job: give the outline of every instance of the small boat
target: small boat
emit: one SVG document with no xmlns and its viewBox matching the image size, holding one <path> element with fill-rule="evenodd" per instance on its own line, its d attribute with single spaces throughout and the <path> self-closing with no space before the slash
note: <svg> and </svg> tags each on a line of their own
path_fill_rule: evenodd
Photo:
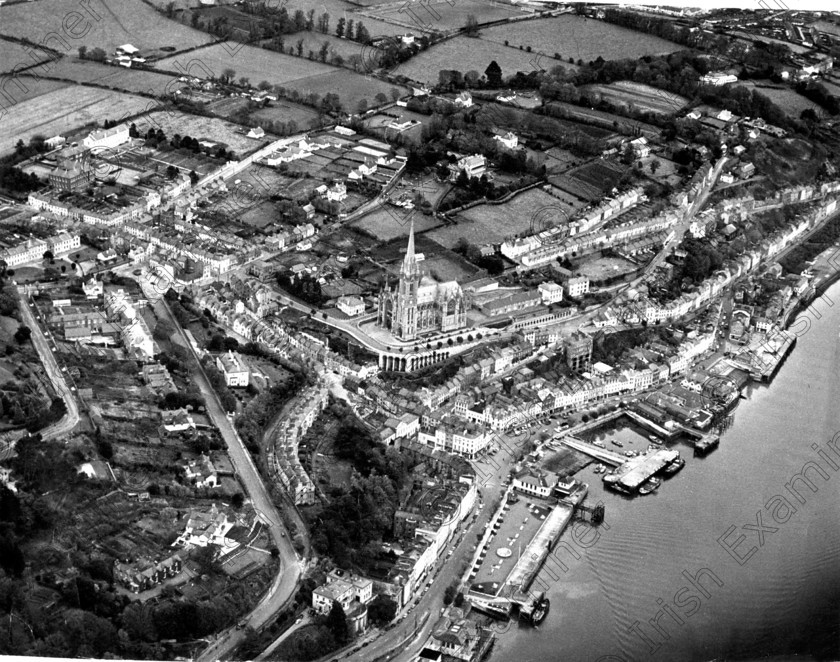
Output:
<svg viewBox="0 0 840 662">
<path fill-rule="evenodd" d="M 662 442 L 663 443 L 661 439 L 655 435 L 650 435 L 648 440 L 657 445 L 662 445 Z"/>
<path fill-rule="evenodd" d="M 605 448 L 604 444 L 602 442 L 595 440 L 597 441 L 592 441 L 591 444 L 600 448 Z"/>
<path fill-rule="evenodd" d="M 629 458 L 636 457 L 637 455 L 636 451 L 630 450 L 624 452 L 624 455 Z"/>
<path fill-rule="evenodd" d="M 651 478 L 642 485 L 639 490 L 639 494 L 645 495 L 649 494 L 657 490 L 660 484 L 658 480 Z"/>
<path fill-rule="evenodd" d="M 673 475 L 680 471 L 685 465 L 685 460 L 681 458 L 678 458 L 663 469 L 663 473 L 668 476 Z"/>
<path fill-rule="evenodd" d="M 618 447 L 622 447 L 625 445 L 620 441 L 616 440 L 612 440 L 611 443 L 616 446 Z"/>
</svg>

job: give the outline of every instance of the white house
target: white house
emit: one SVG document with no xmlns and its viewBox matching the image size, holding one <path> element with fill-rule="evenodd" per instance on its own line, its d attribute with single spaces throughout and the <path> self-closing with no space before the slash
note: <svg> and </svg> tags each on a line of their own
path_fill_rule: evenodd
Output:
<svg viewBox="0 0 840 662">
<path fill-rule="evenodd" d="M 574 277 L 569 279 L 566 284 L 567 295 L 570 297 L 575 298 L 579 297 L 589 292 L 590 281 L 588 277 L 582 276 Z"/>
<path fill-rule="evenodd" d="M 92 149 L 112 149 L 130 141 L 129 128 L 125 123 L 120 125 L 107 129 L 96 130 L 90 133 L 83 141 L 84 148 Z"/>
<path fill-rule="evenodd" d="M 738 78 L 732 74 L 727 74 L 720 72 L 711 72 L 699 78 L 700 83 L 717 86 L 721 86 L 737 82 Z"/>
<path fill-rule="evenodd" d="M 450 171 L 450 177 L 452 181 L 456 181 L 461 172 L 463 171 L 469 179 L 480 177 L 486 172 L 486 159 L 483 155 L 477 154 L 476 155 L 460 158 L 456 164 L 449 165 Z"/>
<path fill-rule="evenodd" d="M 551 472 L 532 469 L 524 469 L 514 476 L 513 481 L 513 485 L 514 489 L 529 495 L 543 498 L 547 498 L 551 496 L 559 480 L 559 475 Z"/>
<path fill-rule="evenodd" d="M 467 91 L 463 91 L 458 94 L 454 101 L 455 104 L 460 106 L 464 108 L 470 108 L 473 104 L 473 100 L 471 94 Z"/>
<path fill-rule="evenodd" d="M 224 375 L 227 387 L 247 387 L 249 382 L 250 372 L 248 365 L 244 362 L 239 354 L 230 351 L 226 354 L 222 354 L 217 357 L 216 362 L 218 368 Z"/>
<path fill-rule="evenodd" d="M 563 295 L 563 287 L 553 282 L 544 282 L 539 285 L 538 288 L 544 304 L 553 304 L 562 301 Z"/>
<path fill-rule="evenodd" d="M 505 147 L 512 150 L 517 148 L 518 144 L 518 136 L 512 132 L 509 131 L 502 135 L 495 135 L 494 139 L 500 143 Z"/>
<path fill-rule="evenodd" d="M 364 302 L 361 298 L 352 296 L 340 296 L 336 305 L 339 310 L 350 317 L 354 317 L 363 314 L 365 310 L 365 306 Z"/>
</svg>

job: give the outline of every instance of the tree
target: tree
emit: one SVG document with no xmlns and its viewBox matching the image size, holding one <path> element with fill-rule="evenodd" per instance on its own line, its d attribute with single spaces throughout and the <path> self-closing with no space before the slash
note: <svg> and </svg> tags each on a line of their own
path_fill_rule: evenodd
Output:
<svg viewBox="0 0 840 662">
<path fill-rule="evenodd" d="M 19 326 L 14 335 L 15 340 L 18 344 L 22 344 L 30 340 L 31 336 L 31 329 L 24 325 Z"/>
<path fill-rule="evenodd" d="M 476 18 L 474 14 L 468 14 L 466 18 L 465 34 L 470 37 L 474 37 L 478 35 L 478 23 Z"/>
<path fill-rule="evenodd" d="M 343 38 L 345 33 L 346 21 L 344 17 L 338 19 L 336 29 L 336 37 Z"/>
<path fill-rule="evenodd" d="M 54 259 L 54 255 L 52 251 L 50 250 L 46 250 L 43 254 L 43 259 L 46 260 L 52 260 Z"/>
<path fill-rule="evenodd" d="M 199 176 L 198 175 L 194 170 L 192 170 L 189 175 L 192 187 L 193 186 L 195 186 L 199 180 Z"/>
<path fill-rule="evenodd" d="M 388 97 L 382 92 L 380 92 L 376 94 L 375 99 L 377 103 L 381 105 L 387 103 L 388 101 Z"/>
<path fill-rule="evenodd" d="M 222 72 L 222 76 L 223 82 L 228 83 L 232 82 L 235 76 L 235 70 L 231 68 L 225 68 Z"/>
<path fill-rule="evenodd" d="M 338 601 L 334 601 L 326 620 L 326 626 L 330 631 L 338 643 L 345 643 L 349 637 L 349 631 L 345 613 L 341 605 Z"/>
<path fill-rule="evenodd" d="M 368 608 L 368 615 L 373 624 L 378 626 L 382 626 L 391 622 L 395 617 L 397 610 L 397 605 L 395 601 L 380 593 L 374 600 L 369 603 Z"/>
<path fill-rule="evenodd" d="M 363 99 L 360 99 L 357 105 L 357 110 L 359 114 L 363 114 L 367 111 L 368 107 L 368 103 L 366 99 L 362 98 Z"/>
<path fill-rule="evenodd" d="M 364 43 L 368 43 L 370 40 L 370 35 L 367 29 L 362 22 L 357 23 L 356 32 L 355 38 L 357 42 Z"/>
<path fill-rule="evenodd" d="M 502 83 L 502 71 L 497 62 L 493 59 L 484 72 L 490 86 L 499 87 Z"/>
<path fill-rule="evenodd" d="M 85 59 L 87 54 L 87 47 L 85 46 L 80 46 L 78 49 L 78 54 L 80 59 Z"/>
<path fill-rule="evenodd" d="M 396 102 L 402 95 L 401 91 L 398 88 L 395 87 L 391 88 L 390 93 L 392 101 Z"/>
<path fill-rule="evenodd" d="M 661 164 L 660 160 L 654 159 L 650 162 L 649 167 L 652 174 L 655 174 L 658 169 L 660 168 Z"/>
</svg>

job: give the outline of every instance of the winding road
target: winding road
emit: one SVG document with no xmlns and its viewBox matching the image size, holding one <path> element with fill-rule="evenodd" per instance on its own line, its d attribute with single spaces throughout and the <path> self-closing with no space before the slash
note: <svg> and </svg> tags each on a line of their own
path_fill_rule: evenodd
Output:
<svg viewBox="0 0 840 662">
<path fill-rule="evenodd" d="M 274 544 L 280 551 L 280 570 L 266 593 L 251 612 L 244 619 L 245 625 L 254 629 L 260 628 L 279 613 L 294 597 L 302 571 L 301 565 L 279 513 L 275 506 L 251 456 L 236 432 L 207 376 L 200 363 L 198 357 L 164 299 L 152 291 L 146 293 L 147 286 L 143 291 L 154 304 L 155 311 L 160 318 L 167 318 L 178 331 L 179 343 L 183 345 L 193 357 L 193 378 L 203 395 L 207 406 L 207 413 L 220 432 L 227 446 L 229 456 L 240 481 L 246 491 L 257 514 L 269 531 Z M 246 637 L 246 630 L 231 627 L 217 634 L 208 646 L 197 656 L 196 660 L 206 662 L 226 658 Z"/>
</svg>

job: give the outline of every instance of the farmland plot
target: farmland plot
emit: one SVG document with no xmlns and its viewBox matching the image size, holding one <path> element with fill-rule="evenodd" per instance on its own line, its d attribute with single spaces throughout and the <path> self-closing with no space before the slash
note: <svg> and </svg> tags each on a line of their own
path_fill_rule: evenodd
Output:
<svg viewBox="0 0 840 662">
<path fill-rule="evenodd" d="M 18 140 L 28 141 L 33 135 L 40 134 L 48 137 L 70 131 L 83 125 L 108 119 L 120 119 L 157 106 L 157 101 L 124 93 L 80 86 L 67 86 L 15 104 L 2 116 L 3 130 L 0 134 L 0 154 L 11 151 Z M 39 85 L 50 82 L 40 80 Z"/>
<path fill-rule="evenodd" d="M 564 15 L 558 17 L 532 20 L 492 27 L 481 31 L 481 39 L 497 44 L 503 44 L 507 40 L 512 47 L 531 47 L 534 52 L 552 56 L 557 52 L 566 61 L 571 58 L 588 62 L 600 56 L 607 60 L 639 57 L 650 54 L 670 53 L 682 49 L 679 45 L 657 37 L 600 21 L 572 15 Z"/>
<path fill-rule="evenodd" d="M 21 70 L 26 67 L 53 59 L 55 56 L 45 51 L 29 48 L 25 50 L 23 46 L 19 43 L 0 38 L 0 74 Z"/>
<path fill-rule="evenodd" d="M 318 126 L 318 113 L 311 108 L 280 99 L 276 102 L 271 102 L 270 106 L 257 111 L 251 116 L 259 121 L 284 122 L 284 123 L 295 122 L 299 130 L 306 130 Z"/>
<path fill-rule="evenodd" d="M 81 45 L 91 49 L 98 47 L 111 54 L 121 44 L 130 43 L 146 53 L 167 47 L 180 50 L 211 42 L 212 36 L 167 19 L 140 0 L 77 0 L 40 0 L 35 2 L 0 7 L 0 34 L 24 38 L 67 54 L 75 53 Z"/>
<path fill-rule="evenodd" d="M 500 67 L 505 78 L 519 71 L 527 73 L 541 68 L 541 64 L 533 54 L 482 40 L 463 36 L 458 36 L 435 45 L 399 66 L 394 72 L 422 83 L 437 84 L 439 71 L 443 69 L 456 69 L 464 73 L 473 70 L 482 75 L 490 63 L 495 60 Z"/>
<path fill-rule="evenodd" d="M 232 69 L 235 73 L 234 78 L 247 77 L 253 86 L 264 80 L 274 85 L 284 85 L 304 77 L 333 72 L 334 68 L 327 65 L 309 60 L 232 42 L 228 42 L 199 49 L 188 54 L 165 58 L 155 63 L 158 68 L 177 72 L 185 72 L 199 78 L 221 77 L 226 69 Z"/>
<path fill-rule="evenodd" d="M 451 0 L 431 1 L 421 3 L 393 3 L 384 8 L 371 8 L 366 12 L 382 20 L 409 26 L 411 30 L 434 31 L 446 32 L 464 27 L 467 23 L 467 17 L 473 14 L 479 24 L 519 16 L 524 13 L 511 5 L 482 2 L 478 0 L 459 0 L 455 3 Z"/>
<path fill-rule="evenodd" d="M 628 107 L 632 104 L 638 110 L 664 114 L 673 114 L 680 110 L 688 104 L 688 100 L 678 95 L 656 88 L 642 84 L 629 81 L 620 81 L 607 85 L 594 84 L 585 86 L 580 89 L 590 92 L 597 92 L 605 100 L 615 106 L 621 106 Z"/>
<path fill-rule="evenodd" d="M 331 92 L 337 94 L 346 112 L 355 113 L 360 100 L 365 99 L 369 107 L 375 103 L 375 98 L 378 93 L 384 93 L 390 101 L 392 89 L 398 89 L 403 96 L 407 91 L 405 89 L 374 78 L 367 77 L 350 71 L 329 67 L 330 71 L 325 73 L 313 75 L 286 83 L 285 87 L 296 90 L 304 97 L 311 93 L 315 93 L 322 97 Z"/>
<path fill-rule="evenodd" d="M 143 132 L 152 127 L 161 129 L 169 137 L 177 134 L 190 136 L 200 140 L 209 140 L 225 144 L 240 157 L 256 150 L 272 138 L 267 135 L 261 140 L 246 138 L 247 129 L 216 117 L 200 117 L 172 111 L 156 111 L 137 119 L 136 123 L 139 131 Z"/>
<path fill-rule="evenodd" d="M 0 90 L 0 118 L 4 117 L 4 112 L 16 104 L 38 97 L 68 86 L 69 83 L 21 75 L 5 81 Z"/>
<path fill-rule="evenodd" d="M 79 60 L 72 57 L 66 57 L 53 64 L 45 74 L 53 77 L 67 79 L 80 83 L 94 83 L 133 93 L 147 93 L 159 97 L 172 93 L 185 86 L 174 77 L 170 75 L 147 70 L 131 69 L 88 61 Z"/>
<path fill-rule="evenodd" d="M 820 110 L 820 106 L 788 87 L 784 86 L 767 86 L 759 85 L 753 82 L 745 82 L 738 85 L 749 88 L 767 97 L 784 112 L 790 117 L 798 119 L 802 111 L 806 109 Z"/>
</svg>

